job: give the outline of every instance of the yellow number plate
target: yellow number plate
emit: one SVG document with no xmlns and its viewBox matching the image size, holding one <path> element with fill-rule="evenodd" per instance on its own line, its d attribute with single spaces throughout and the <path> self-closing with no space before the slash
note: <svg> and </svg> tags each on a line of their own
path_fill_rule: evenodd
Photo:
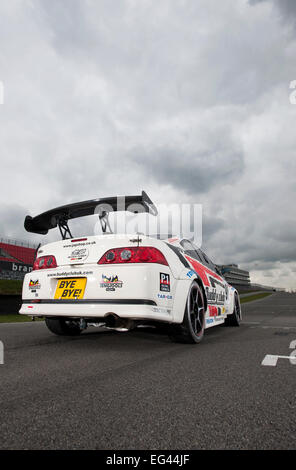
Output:
<svg viewBox="0 0 296 470">
<path fill-rule="evenodd" d="M 86 278 L 77 278 L 79 279 L 71 278 L 66 279 L 62 279 L 58 280 L 58 282 L 55 294 L 55 299 L 81 299 L 83 298 L 86 285 Z"/>
</svg>

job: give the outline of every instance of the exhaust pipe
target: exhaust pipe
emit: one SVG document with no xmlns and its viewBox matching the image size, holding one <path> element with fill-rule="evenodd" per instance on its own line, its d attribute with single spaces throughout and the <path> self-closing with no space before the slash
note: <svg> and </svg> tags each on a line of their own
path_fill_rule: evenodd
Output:
<svg viewBox="0 0 296 470">
<path fill-rule="evenodd" d="M 125 329 L 129 330 L 135 327 L 135 322 L 133 321 L 134 320 L 121 318 L 115 314 L 111 313 L 105 317 L 105 323 L 107 328 L 113 328 L 117 329 L 117 328 L 121 329 Z"/>
</svg>

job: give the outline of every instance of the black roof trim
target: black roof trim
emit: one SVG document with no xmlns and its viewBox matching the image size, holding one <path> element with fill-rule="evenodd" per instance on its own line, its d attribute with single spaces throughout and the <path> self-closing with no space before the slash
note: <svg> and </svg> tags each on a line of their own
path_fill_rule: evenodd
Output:
<svg viewBox="0 0 296 470">
<path fill-rule="evenodd" d="M 181 262 L 186 268 L 191 269 L 192 269 L 190 265 L 186 259 L 183 255 L 180 249 L 177 247 L 167 242 L 166 243 L 166 244 L 178 257 Z"/>
</svg>

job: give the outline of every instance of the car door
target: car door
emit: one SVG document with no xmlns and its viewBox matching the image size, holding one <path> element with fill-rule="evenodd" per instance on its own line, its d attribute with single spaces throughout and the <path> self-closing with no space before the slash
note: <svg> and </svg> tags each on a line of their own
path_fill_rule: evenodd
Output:
<svg viewBox="0 0 296 470">
<path fill-rule="evenodd" d="M 210 317 L 214 317 L 217 321 L 225 315 L 225 306 L 227 290 L 225 281 L 217 271 L 213 262 L 209 259 L 205 253 L 188 240 L 182 240 L 181 244 L 184 249 L 186 258 L 194 270 L 200 277 L 204 285 L 206 293 L 208 306 L 208 312 Z"/>
<path fill-rule="evenodd" d="M 204 259 L 204 264 L 209 270 L 208 274 L 210 285 L 208 293 L 208 302 L 214 306 L 218 317 L 226 315 L 226 305 L 228 294 L 228 284 L 221 275 L 215 265 L 202 250 L 198 250 L 200 256 Z"/>
</svg>

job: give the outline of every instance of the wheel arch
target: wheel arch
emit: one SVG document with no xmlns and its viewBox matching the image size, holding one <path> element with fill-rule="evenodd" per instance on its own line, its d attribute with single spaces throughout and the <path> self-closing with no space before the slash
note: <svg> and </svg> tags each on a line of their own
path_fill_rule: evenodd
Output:
<svg viewBox="0 0 296 470">
<path fill-rule="evenodd" d="M 230 300 L 229 311 L 227 315 L 228 316 L 232 314 L 234 309 L 235 302 L 235 298 L 237 297 L 239 302 L 240 308 L 240 319 L 242 319 L 242 314 L 241 310 L 240 297 L 238 291 L 233 287 L 231 287 L 230 290 L 231 299 Z"/>
<path fill-rule="evenodd" d="M 205 308 L 205 312 L 207 312 L 208 305 L 206 291 L 203 283 L 202 280 L 198 274 L 196 274 L 196 277 L 192 280 L 194 280 L 198 283 L 202 290 L 204 296 Z"/>
<path fill-rule="evenodd" d="M 198 274 L 195 272 L 190 278 L 188 277 L 185 279 L 179 279 L 177 285 L 175 294 L 175 298 L 173 310 L 173 323 L 182 323 L 184 318 L 185 311 L 188 294 L 191 286 L 194 281 L 201 287 L 204 296 L 205 306 L 205 312 L 207 313 L 208 304 L 207 299 L 206 291 L 202 280 Z M 188 270 L 186 270 L 187 275 Z"/>
</svg>

